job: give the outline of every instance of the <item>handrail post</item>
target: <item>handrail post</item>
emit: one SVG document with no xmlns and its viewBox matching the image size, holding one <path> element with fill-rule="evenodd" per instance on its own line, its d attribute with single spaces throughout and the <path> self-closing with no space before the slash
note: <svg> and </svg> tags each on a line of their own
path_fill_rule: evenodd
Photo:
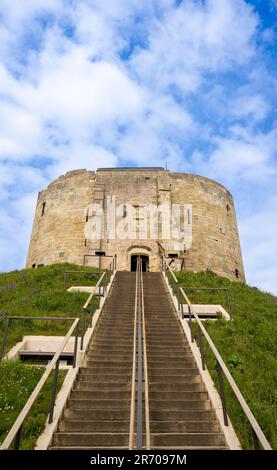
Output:
<svg viewBox="0 0 277 470">
<path fill-rule="evenodd" d="M 48 423 L 50 424 L 53 422 L 53 418 L 55 403 L 56 399 L 57 387 L 58 380 L 59 366 L 60 359 L 58 359 L 56 363 L 54 375 L 53 385 L 52 388 L 52 392 L 50 408 L 49 417 Z"/>
<path fill-rule="evenodd" d="M 184 317 L 184 307 L 183 309 L 184 305 L 182 302 L 181 307 L 181 318 L 183 321 Z"/>
<path fill-rule="evenodd" d="M 5 350 L 7 337 L 9 325 L 10 319 L 8 318 L 6 318 L 5 327 L 2 343 L 0 357 L 0 361 L 3 357 L 4 353 Z"/>
<path fill-rule="evenodd" d="M 83 350 L 83 346 L 85 330 L 86 311 L 87 310 L 83 309 L 82 322 L 82 326 L 81 341 L 80 348 L 81 352 Z"/>
<path fill-rule="evenodd" d="M 255 450 L 260 450 L 260 446 L 259 441 L 255 432 L 253 428 L 252 429 L 252 435 L 254 447 Z"/>
<path fill-rule="evenodd" d="M 22 432 L 23 424 L 22 424 L 19 429 L 17 433 L 16 433 L 14 445 L 13 449 L 15 450 L 19 450 L 20 445 L 21 437 Z"/>
<path fill-rule="evenodd" d="M 200 348 L 201 358 L 202 366 L 202 370 L 205 370 L 205 365 L 204 350 L 203 339 L 201 330 L 199 324 L 198 326 L 198 335 Z"/>
<path fill-rule="evenodd" d="M 93 300 L 91 300 L 90 307 L 90 328 L 92 327 L 92 323 L 93 311 Z"/>
<path fill-rule="evenodd" d="M 79 326 L 79 322 L 76 327 L 75 337 L 74 348 L 73 364 L 73 368 L 75 368 L 76 367 L 77 355 L 78 340 Z"/>
<path fill-rule="evenodd" d="M 192 324 L 191 308 L 191 307 L 188 303 L 189 322 L 190 329 L 191 335 L 191 340 L 192 344 L 194 342 L 194 338 Z"/>
<path fill-rule="evenodd" d="M 222 404 L 223 414 L 224 422 L 225 426 L 228 426 L 228 420 L 226 403 L 225 399 L 224 384 L 222 374 L 222 370 L 218 360 L 216 362 L 218 374 L 218 378 L 220 391 L 220 395 Z"/>
<path fill-rule="evenodd" d="M 232 314 L 231 305 L 229 291 L 230 290 L 226 289 L 226 296 L 228 308 L 229 313 L 230 317 L 231 318 L 232 318 Z"/>
</svg>

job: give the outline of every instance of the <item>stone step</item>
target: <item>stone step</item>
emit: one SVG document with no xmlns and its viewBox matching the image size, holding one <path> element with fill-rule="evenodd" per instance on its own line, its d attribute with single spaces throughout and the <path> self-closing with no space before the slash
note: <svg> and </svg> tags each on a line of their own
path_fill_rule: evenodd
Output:
<svg viewBox="0 0 277 470">
<path fill-rule="evenodd" d="M 93 432 L 95 433 L 85 432 L 60 432 L 54 434 L 53 445 L 54 446 L 103 446 L 107 447 L 128 446 L 129 438 L 129 433 L 116 433 L 112 432 L 108 433 L 106 432 L 102 433 Z"/>
<path fill-rule="evenodd" d="M 121 400 L 126 400 L 131 399 L 131 393 L 130 391 L 126 391 L 120 390 L 119 391 L 113 390 L 86 390 L 82 388 L 80 389 L 82 390 L 78 389 L 79 390 L 74 389 L 71 394 L 71 398 L 80 400 L 85 399 L 83 400 L 89 399 L 118 400 L 123 399 Z"/>
<path fill-rule="evenodd" d="M 126 368 L 132 366 L 132 361 L 130 360 L 131 356 L 129 355 L 128 354 L 127 358 L 115 356 L 111 356 L 110 359 L 106 360 L 99 358 L 93 357 L 93 359 L 89 357 L 86 358 L 86 364 L 89 368 L 91 366 L 98 367 L 102 367 L 100 368 L 107 367 L 122 367 Z"/>
<path fill-rule="evenodd" d="M 97 348 L 95 351 L 89 351 L 86 355 L 86 359 L 93 360 L 99 362 L 102 360 L 105 362 L 113 361 L 120 362 L 131 362 L 133 351 L 130 351 L 126 353 L 118 351 L 113 351 L 113 353 L 107 354 L 107 352 L 99 352 Z"/>
<path fill-rule="evenodd" d="M 176 340 L 164 338 L 155 337 L 157 338 L 150 337 L 152 338 L 147 337 L 147 345 L 148 347 L 155 346 L 155 347 L 158 346 L 162 348 L 164 348 L 164 350 L 171 349 L 171 347 L 175 347 L 182 348 L 183 346 L 189 344 L 187 343 L 186 343 L 181 339 Z"/>
<path fill-rule="evenodd" d="M 158 353 L 162 354 L 164 350 L 166 353 L 174 355 L 175 354 L 181 354 L 186 351 L 191 352 L 191 349 L 189 345 L 185 343 L 177 344 L 171 344 L 169 348 L 165 348 L 163 344 L 160 343 L 162 342 L 151 343 L 147 341 L 146 345 L 147 347 L 147 351 L 153 351 L 153 353 Z"/>
<path fill-rule="evenodd" d="M 161 383 L 166 384 L 174 384 L 201 383 L 202 381 L 201 376 L 198 370 L 198 374 L 197 375 L 193 369 L 193 373 L 190 374 L 189 372 L 181 375 L 177 374 L 176 375 L 172 374 L 170 376 L 157 374 L 156 376 L 149 377 L 149 384 Z"/>
<path fill-rule="evenodd" d="M 131 375 L 132 371 L 132 367 L 130 366 L 125 366 L 127 367 L 122 366 L 112 367 L 104 366 L 100 367 L 90 366 L 87 365 L 87 369 L 90 374 L 101 374 L 105 375 L 109 374 L 116 375 L 121 375 L 121 376 L 125 374 L 127 375 Z"/>
<path fill-rule="evenodd" d="M 185 358 L 192 358 L 194 357 L 191 351 L 181 351 L 177 353 L 173 351 L 168 351 L 166 355 L 165 356 L 165 351 L 161 350 L 156 351 L 158 350 L 147 349 L 147 354 L 149 359 L 154 360 L 161 360 L 161 361 L 169 359 L 173 361 L 176 360 L 180 361 Z"/>
<path fill-rule="evenodd" d="M 91 398 L 83 399 L 85 398 L 79 399 L 69 398 L 68 403 L 68 407 L 74 409 L 74 410 L 79 409 L 83 409 L 90 410 L 96 409 L 119 410 L 130 410 L 130 399 L 95 399 Z"/>
<path fill-rule="evenodd" d="M 126 325 L 122 322 L 120 321 L 116 323 L 111 323 L 108 325 L 104 324 L 100 324 L 97 329 L 97 332 L 106 333 L 107 333 L 108 336 L 111 332 L 120 331 L 123 333 L 129 332 L 127 333 L 129 333 L 133 331 L 134 329 L 134 325 Z"/>
<path fill-rule="evenodd" d="M 196 392 L 205 392 L 205 387 L 203 383 L 190 383 L 183 382 L 178 381 L 174 383 L 166 381 L 162 382 L 149 382 L 149 388 L 151 392 L 160 392 L 158 391 L 166 392 L 164 391 L 185 392 L 189 391 Z"/>
<path fill-rule="evenodd" d="M 90 345 L 89 350 L 93 348 L 99 347 L 100 348 L 109 348 L 111 349 L 115 348 L 119 348 L 123 350 L 127 349 L 125 350 L 133 349 L 133 340 L 129 339 L 124 341 L 119 340 L 121 339 L 115 339 L 117 340 L 110 341 L 106 339 L 101 339 L 99 338 L 94 340 L 92 344 Z"/>
<path fill-rule="evenodd" d="M 149 376 L 150 378 L 159 376 L 163 375 L 168 377 L 169 379 L 172 375 L 176 376 L 181 375 L 186 375 L 199 374 L 199 372 L 197 368 L 192 365 L 188 366 L 179 367 L 173 366 L 169 368 L 155 366 L 154 368 L 148 367 Z"/>
<path fill-rule="evenodd" d="M 151 433 L 151 442 L 153 446 L 175 446 L 179 449 L 179 446 L 199 446 L 203 447 L 208 446 L 225 446 L 225 440 L 223 435 L 219 433 L 206 433 L 204 432 L 202 433 Z"/>
<path fill-rule="evenodd" d="M 167 391 L 161 390 L 157 390 L 153 391 L 150 386 L 149 397 L 149 399 L 152 400 L 197 400 L 206 400 L 208 399 L 208 395 L 206 391 L 205 392 L 201 391 L 173 391 L 171 390 Z"/>
<path fill-rule="evenodd" d="M 111 421 L 126 420 L 130 420 L 130 409 L 104 409 L 106 408 L 100 409 L 95 409 L 77 408 L 75 409 L 67 407 L 64 411 L 63 415 L 63 419 L 68 420 L 106 420 Z"/>
<path fill-rule="evenodd" d="M 151 421 L 151 433 L 211 433 L 216 433 L 220 432 L 220 427 L 216 420 L 201 421 Z"/>
<path fill-rule="evenodd" d="M 88 349 L 87 351 L 87 355 L 91 355 L 96 354 L 101 355 L 101 354 L 105 355 L 109 355 L 113 356 L 114 355 L 127 354 L 132 355 L 133 353 L 133 347 L 118 347 L 120 346 L 112 347 L 95 346 L 93 347 Z"/>
<path fill-rule="evenodd" d="M 174 375 L 182 375 L 183 371 L 186 373 L 186 371 L 192 369 L 196 370 L 196 365 L 193 359 L 191 358 L 184 358 L 182 362 L 176 363 L 169 361 L 163 363 L 159 361 L 149 361 L 148 364 L 148 369 L 150 376 L 153 372 L 153 374 L 158 373 L 162 370 L 165 371 L 161 373 L 167 373 L 172 374 L 174 370 L 177 373 Z"/>
<path fill-rule="evenodd" d="M 157 410 L 150 408 L 149 414 L 151 422 L 162 421 L 178 422 L 179 421 L 185 422 L 194 421 L 216 421 L 216 416 L 214 410 L 210 409 L 205 410 L 195 409 L 181 409 L 177 410 L 167 409 Z"/>
<path fill-rule="evenodd" d="M 133 343 L 133 339 L 132 337 L 127 335 L 123 336 L 119 335 L 111 335 L 113 334 L 107 335 L 102 335 L 100 332 L 98 335 L 97 333 L 97 338 L 94 343 L 95 344 L 99 344 L 107 342 L 114 344 L 119 344 L 123 346 L 126 345 L 132 345 Z"/>
<path fill-rule="evenodd" d="M 124 379 L 128 384 L 131 380 L 131 373 L 128 375 L 124 375 L 116 373 L 112 373 L 109 371 L 105 373 L 104 374 L 102 370 L 99 374 L 99 372 L 94 372 L 90 369 L 84 368 L 82 372 L 80 372 L 80 376 L 78 376 L 78 380 L 85 380 L 89 382 L 91 381 L 94 382 L 119 383 L 123 381 Z"/>
<path fill-rule="evenodd" d="M 103 382 L 95 381 L 95 378 L 90 380 L 87 376 L 82 378 L 78 378 L 75 384 L 76 390 L 86 390 L 92 392 L 102 390 L 120 391 L 118 390 L 126 391 L 131 391 L 131 382 L 127 383 L 128 382 L 112 382 L 114 381 Z"/>
<path fill-rule="evenodd" d="M 107 341 L 103 343 L 97 342 L 95 342 L 88 347 L 87 351 L 90 352 L 95 351 L 96 349 L 100 352 L 111 351 L 125 352 L 124 353 L 128 352 L 133 351 L 133 342 L 129 344 L 114 344 L 110 342 Z"/>
<path fill-rule="evenodd" d="M 114 432 L 116 433 L 129 432 L 130 422 L 129 420 L 76 420 L 68 419 L 66 420 L 62 420 L 59 425 L 58 430 L 60 432 Z"/>
<path fill-rule="evenodd" d="M 149 399 L 149 406 L 150 410 L 172 410 L 176 411 L 187 410 L 211 410 L 211 404 L 209 400 L 200 400 L 196 398 L 194 399 L 192 398 L 188 400 L 183 399 L 175 400 Z"/>
<path fill-rule="evenodd" d="M 172 364 L 180 365 L 185 364 L 183 365 L 190 364 L 194 364 L 195 360 L 192 355 L 174 356 L 162 357 L 158 355 L 154 356 L 152 355 L 154 354 L 148 354 L 148 366 L 150 367 L 160 366 L 164 365 L 166 367 L 171 367 Z"/>
</svg>

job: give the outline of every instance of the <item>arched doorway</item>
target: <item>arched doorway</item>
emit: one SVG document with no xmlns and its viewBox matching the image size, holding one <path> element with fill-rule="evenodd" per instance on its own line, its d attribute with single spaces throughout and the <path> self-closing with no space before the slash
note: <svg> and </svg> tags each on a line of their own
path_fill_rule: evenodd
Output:
<svg viewBox="0 0 277 470">
<path fill-rule="evenodd" d="M 149 269 L 149 256 L 145 255 L 141 255 L 135 254 L 137 255 L 131 255 L 131 271 L 136 271 L 137 265 L 138 257 L 140 257 L 142 262 L 142 270 L 143 272 L 147 272 Z"/>
</svg>

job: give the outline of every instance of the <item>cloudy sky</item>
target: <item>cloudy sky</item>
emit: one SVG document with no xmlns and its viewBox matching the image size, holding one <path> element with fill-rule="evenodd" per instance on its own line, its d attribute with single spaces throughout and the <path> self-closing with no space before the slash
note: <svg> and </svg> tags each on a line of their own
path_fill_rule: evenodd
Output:
<svg viewBox="0 0 277 470">
<path fill-rule="evenodd" d="M 235 198 L 247 279 L 249 283 L 277 294 L 277 131 L 276 127 L 277 87 L 276 37 L 277 33 L 277 0 L 4 0 L 0 1 L 0 271 L 24 267 L 37 193 L 52 180 L 70 169 L 125 165 L 136 166 L 168 166 L 169 170 L 195 173 L 213 178 L 227 186 Z"/>
</svg>

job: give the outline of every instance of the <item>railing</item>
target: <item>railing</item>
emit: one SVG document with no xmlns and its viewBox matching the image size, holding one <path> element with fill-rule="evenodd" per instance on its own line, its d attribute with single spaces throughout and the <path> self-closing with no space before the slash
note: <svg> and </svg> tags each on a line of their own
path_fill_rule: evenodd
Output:
<svg viewBox="0 0 277 470">
<path fill-rule="evenodd" d="M 104 268 L 102 267 L 101 266 L 101 260 L 109 258 L 112 258 L 112 260 L 108 269 L 115 271 L 117 268 L 117 255 L 104 255 L 90 254 L 86 254 L 84 255 L 83 264 L 85 266 L 87 266 L 86 260 L 88 259 L 86 258 L 97 258 L 99 259 L 98 268 Z"/>
<path fill-rule="evenodd" d="M 191 287 L 184 287 L 182 288 L 186 291 L 197 292 L 195 291 L 212 292 L 224 292 L 226 297 L 226 301 L 228 308 L 228 312 L 230 316 L 231 319 L 232 317 L 232 311 L 231 306 L 230 293 L 228 288 L 209 288 Z"/>
<path fill-rule="evenodd" d="M 7 450 L 11 445 L 14 440 L 14 450 L 18 450 L 20 446 L 21 435 L 24 422 L 38 396 L 46 381 L 54 368 L 55 366 L 54 378 L 53 382 L 49 416 L 48 422 L 52 424 L 57 390 L 60 356 L 74 331 L 76 328 L 75 336 L 74 353 L 73 368 L 76 368 L 77 345 L 78 341 L 78 329 L 80 318 L 75 318 L 62 343 L 56 352 L 53 358 L 48 365 L 44 373 L 30 396 L 28 400 L 2 444 L 0 450 Z"/>
<path fill-rule="evenodd" d="M 141 257 L 138 257 L 136 275 L 135 311 L 134 316 L 134 331 L 133 354 L 132 388 L 131 393 L 130 433 L 129 438 L 129 450 L 134 449 L 135 421 L 135 414 L 137 419 L 136 434 L 136 449 L 140 450 L 144 447 L 143 436 L 143 403 L 144 401 L 145 424 L 145 448 L 150 450 L 150 430 L 149 407 L 148 377 L 147 360 L 144 307 L 142 265 Z M 137 401 L 135 398 L 137 393 Z"/>
<path fill-rule="evenodd" d="M 85 332 L 86 318 L 87 314 L 89 317 L 89 322 L 90 328 L 92 325 L 92 319 L 94 311 L 93 310 L 93 301 L 96 294 L 99 293 L 99 298 L 101 294 L 100 289 L 100 287 L 103 281 L 107 279 L 106 272 L 104 272 L 101 276 L 96 285 L 97 286 L 94 286 L 92 291 L 88 298 L 83 306 L 82 321 L 81 343 L 80 349 L 83 350 Z M 106 285 L 104 290 L 103 295 L 105 295 L 106 289 Z"/>
<path fill-rule="evenodd" d="M 129 442 L 129 450 L 133 450 L 134 446 L 135 425 L 136 403 L 136 381 L 137 359 L 137 331 L 138 303 L 138 268 L 136 271 L 136 279 L 135 296 L 134 319 L 133 347 L 133 364 L 132 371 L 131 394 L 130 418 Z"/>
<path fill-rule="evenodd" d="M 205 370 L 206 365 L 203 341 L 203 336 L 204 336 L 216 360 L 216 364 L 218 376 L 219 387 L 223 413 L 223 418 L 225 426 L 229 425 L 225 395 L 224 389 L 223 374 L 227 380 L 248 421 L 251 426 L 252 430 L 253 441 L 255 449 L 260 449 L 260 445 L 265 450 L 272 450 L 270 445 L 245 400 L 216 347 L 200 319 L 199 318 L 183 288 L 179 286 L 179 283 L 174 273 L 171 269 L 163 255 L 161 255 L 162 259 L 162 269 L 169 278 L 169 283 L 178 300 L 179 311 L 183 320 L 183 304 L 182 299 L 188 305 L 190 333 L 191 337 L 191 342 L 194 342 L 194 337 L 192 323 L 192 316 L 194 319 L 198 328 L 198 338 L 199 342 L 202 366 L 202 369 Z"/>
<path fill-rule="evenodd" d="M 148 372 L 147 349 L 146 337 L 145 320 L 144 297 L 143 275 L 141 269 L 141 289 L 142 311 L 142 325 L 143 347 L 143 359 L 144 381 L 144 396 L 145 418 L 145 444 L 146 450 L 151 450 L 150 433 L 150 427 L 149 404 L 149 389 Z"/>
<path fill-rule="evenodd" d="M 116 267 L 116 256 L 114 256 L 109 266 L 109 269 L 104 272 L 93 289 L 87 300 L 83 306 L 82 323 L 81 341 L 81 345 L 80 349 L 83 350 L 84 338 L 85 332 L 86 316 L 89 315 L 89 323 L 90 327 L 92 326 L 93 308 L 93 303 L 94 297 L 98 294 L 100 299 L 101 296 L 105 297 L 107 289 L 109 282 L 109 277 L 110 273 L 114 274 Z"/>
<path fill-rule="evenodd" d="M 0 360 L 3 358 L 5 351 L 8 333 L 9 327 L 12 321 L 20 321 L 24 320 L 35 321 L 56 321 L 60 322 L 67 321 L 72 321 L 76 318 L 72 317 L 42 317 L 22 316 L 6 316 L 2 318 L 5 322 L 4 333 L 1 346 L 0 355 Z"/>
</svg>

